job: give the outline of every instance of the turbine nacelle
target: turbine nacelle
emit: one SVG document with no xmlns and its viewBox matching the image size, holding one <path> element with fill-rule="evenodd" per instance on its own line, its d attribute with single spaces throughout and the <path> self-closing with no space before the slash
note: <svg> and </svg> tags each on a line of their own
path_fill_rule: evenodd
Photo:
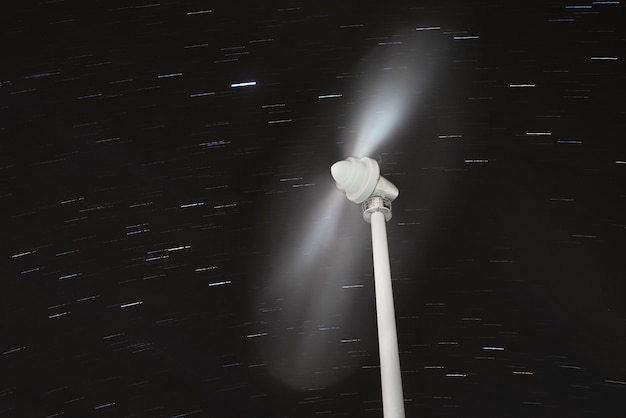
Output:
<svg viewBox="0 0 626 418">
<path fill-rule="evenodd" d="M 331 169 L 331 173 L 336 182 L 338 189 L 345 193 L 348 199 L 353 202 L 358 204 L 363 203 L 363 216 L 365 221 L 370 223 L 373 212 L 382 212 L 387 220 L 391 219 L 391 202 L 396 199 L 399 193 L 398 189 L 390 182 L 380 175 L 380 169 L 376 161 L 370 158 L 364 157 L 361 158 L 349 157 L 345 160 L 339 161 L 332 165 Z"/>
<path fill-rule="evenodd" d="M 358 158 L 352 157 L 348 157 L 347 159 L 334 163 L 331 168 L 331 173 L 336 182 L 337 188 L 346 194 L 347 198 L 351 201 L 358 204 L 362 203 L 371 197 L 377 196 L 392 201 L 398 196 L 399 192 L 397 188 L 390 182 L 380 175 L 380 169 L 376 161 L 367 157 Z"/>
</svg>

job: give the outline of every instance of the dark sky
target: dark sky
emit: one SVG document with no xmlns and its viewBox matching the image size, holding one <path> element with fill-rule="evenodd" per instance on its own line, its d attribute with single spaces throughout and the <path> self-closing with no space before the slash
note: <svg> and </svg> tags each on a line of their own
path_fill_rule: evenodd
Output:
<svg viewBox="0 0 626 418">
<path fill-rule="evenodd" d="M 3 236 L 0 269 L 0 417 L 200 417 L 227 418 L 382 417 L 369 227 L 357 206 L 343 200 L 329 173 L 330 164 L 351 154 L 367 136 L 377 140 L 365 153 L 380 162 L 382 173 L 401 189 L 388 230 L 407 417 L 620 417 L 626 415 L 626 139 L 624 3 L 619 1 L 569 2 L 438 1 L 408 2 L 308 1 L 214 2 L 203 1 L 49 1 L 5 4 L 0 15 L 3 49 L 0 82 L 0 219 Z"/>
</svg>

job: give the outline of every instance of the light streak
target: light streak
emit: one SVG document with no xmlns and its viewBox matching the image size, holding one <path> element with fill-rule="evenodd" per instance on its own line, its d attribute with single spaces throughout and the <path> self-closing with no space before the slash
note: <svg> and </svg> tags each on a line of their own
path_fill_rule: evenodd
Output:
<svg viewBox="0 0 626 418">
<path fill-rule="evenodd" d="M 254 86 L 256 85 L 256 81 L 248 81 L 250 82 L 245 82 L 235 83 L 231 84 L 231 87 L 234 88 L 241 87 Z"/>
</svg>

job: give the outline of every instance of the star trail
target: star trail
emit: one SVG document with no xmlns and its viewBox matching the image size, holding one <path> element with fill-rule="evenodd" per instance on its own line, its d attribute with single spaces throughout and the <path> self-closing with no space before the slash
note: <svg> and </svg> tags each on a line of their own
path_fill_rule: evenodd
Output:
<svg viewBox="0 0 626 418">
<path fill-rule="evenodd" d="M 0 75 L 0 212 L 3 234 L 0 291 L 0 417 L 382 417 L 375 305 L 369 230 L 358 207 L 342 200 L 329 173 L 330 164 L 353 154 L 373 157 L 400 192 L 388 230 L 406 417 L 612 417 L 626 414 L 626 146 L 623 1 L 499 3 L 495 1 L 307 2 L 140 2 L 55 0 L 11 3 L 0 16 L 5 47 Z"/>
</svg>

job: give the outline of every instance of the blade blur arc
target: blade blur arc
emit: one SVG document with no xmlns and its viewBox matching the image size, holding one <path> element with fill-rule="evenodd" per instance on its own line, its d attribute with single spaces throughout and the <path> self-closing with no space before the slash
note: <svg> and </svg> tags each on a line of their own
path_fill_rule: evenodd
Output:
<svg viewBox="0 0 626 418">
<path fill-rule="evenodd" d="M 420 43 L 418 38 L 411 35 L 398 37 L 399 41 L 391 42 L 380 42 L 377 49 L 372 53 L 368 67 L 364 73 L 359 88 L 361 95 L 352 118 L 357 132 L 356 138 L 344 142 L 348 145 L 344 150 L 346 155 L 359 157 L 372 155 L 410 115 L 415 114 L 416 110 L 417 98 L 425 83 L 426 75 L 430 72 L 423 61 L 424 46 Z"/>
<path fill-rule="evenodd" d="M 269 371 L 277 380 L 294 389 L 327 387 L 359 369 L 361 360 L 350 357 L 348 351 L 353 348 L 346 345 L 344 341 L 358 341 L 361 335 L 354 295 L 364 289 L 358 271 L 364 265 L 365 271 L 369 271 L 371 267 L 357 259 L 369 257 L 364 248 L 369 245 L 367 233 L 359 216 L 354 216 L 354 205 L 348 202 L 338 190 L 329 188 L 327 196 L 316 203 L 302 221 L 303 229 L 286 240 L 281 260 L 276 266 L 262 295 L 263 301 L 273 301 L 272 310 L 272 330 L 259 339 L 263 359 Z"/>
</svg>

